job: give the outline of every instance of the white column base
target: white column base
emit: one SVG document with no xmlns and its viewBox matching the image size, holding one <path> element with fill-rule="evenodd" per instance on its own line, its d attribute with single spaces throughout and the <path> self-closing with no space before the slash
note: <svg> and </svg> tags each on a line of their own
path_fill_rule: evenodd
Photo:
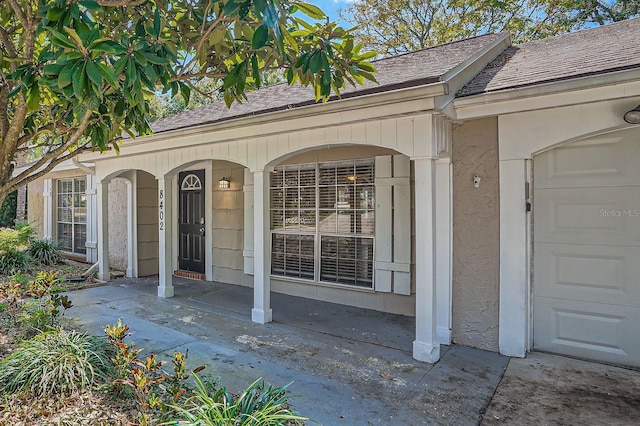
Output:
<svg viewBox="0 0 640 426">
<path fill-rule="evenodd" d="M 171 284 L 171 286 L 159 286 L 158 289 L 158 297 L 163 298 L 169 298 L 174 297 L 174 288 Z"/>
<path fill-rule="evenodd" d="M 413 342 L 413 358 L 419 361 L 422 361 L 430 363 L 434 363 L 440 360 L 440 344 L 436 343 L 432 345 L 422 342 L 416 341 Z"/>
<path fill-rule="evenodd" d="M 252 321 L 257 323 L 264 324 L 268 323 L 272 321 L 272 311 L 273 310 L 269 309 L 265 311 L 260 309 L 253 308 L 255 309 L 252 309 Z"/>
<path fill-rule="evenodd" d="M 436 330 L 436 339 L 438 344 L 450 345 L 451 343 L 451 331 L 449 328 L 443 327 L 437 327 Z"/>
<path fill-rule="evenodd" d="M 111 277 L 110 276 L 110 272 L 108 271 L 104 271 L 100 270 L 96 275 L 97 278 L 102 281 L 110 281 Z"/>
</svg>

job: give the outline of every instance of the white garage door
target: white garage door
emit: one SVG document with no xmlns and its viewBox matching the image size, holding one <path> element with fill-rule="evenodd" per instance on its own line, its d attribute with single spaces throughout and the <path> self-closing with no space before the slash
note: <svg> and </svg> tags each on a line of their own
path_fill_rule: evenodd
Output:
<svg viewBox="0 0 640 426">
<path fill-rule="evenodd" d="M 534 157 L 534 273 L 533 277 L 534 347 L 542 350 L 609 362 L 640 366 L 640 129 L 635 129 L 560 147 Z"/>
</svg>

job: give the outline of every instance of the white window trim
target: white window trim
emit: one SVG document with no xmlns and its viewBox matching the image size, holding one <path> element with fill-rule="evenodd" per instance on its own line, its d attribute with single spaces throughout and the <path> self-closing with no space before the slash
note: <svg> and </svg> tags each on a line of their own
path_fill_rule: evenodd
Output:
<svg viewBox="0 0 640 426">
<path fill-rule="evenodd" d="M 54 184 L 52 189 L 54 188 L 52 196 L 52 213 L 53 218 L 52 225 L 52 236 L 55 235 L 55 239 L 59 241 L 59 223 L 70 224 L 72 232 L 71 237 L 71 250 L 61 250 L 65 253 L 77 256 L 86 256 L 89 250 L 89 248 L 85 245 L 88 239 L 90 223 L 89 224 L 88 207 L 89 201 L 86 193 L 87 189 L 87 182 L 85 177 L 72 176 L 67 178 L 61 178 L 53 180 Z M 76 207 L 72 205 L 72 218 L 71 222 L 61 222 L 59 219 L 59 183 L 63 181 L 72 181 L 72 198 L 77 194 L 85 194 L 85 222 L 75 222 L 73 210 Z M 73 251 L 78 249 L 75 243 L 75 225 L 85 225 L 85 237 L 81 247 L 85 252 Z M 85 184 L 85 190 L 81 192 L 76 192 L 76 181 L 81 181 L 83 180 Z"/>
</svg>

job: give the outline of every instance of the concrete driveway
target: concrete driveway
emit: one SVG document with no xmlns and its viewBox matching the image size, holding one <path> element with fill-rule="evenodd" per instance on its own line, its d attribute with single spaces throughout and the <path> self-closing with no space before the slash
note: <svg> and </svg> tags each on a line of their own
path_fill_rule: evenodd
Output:
<svg viewBox="0 0 640 426">
<path fill-rule="evenodd" d="M 176 298 L 162 299 L 155 297 L 157 281 L 153 279 L 119 279 L 107 286 L 77 291 L 70 295 L 75 306 L 67 313 L 89 332 L 101 335 L 104 324 L 112 324 L 120 318 L 131 327 L 133 341 L 146 352 L 168 357 L 175 351 L 188 352 L 189 366 L 206 365 L 205 373 L 218 378 L 232 391 L 238 391 L 260 376 L 274 385 L 292 383 L 293 405 L 298 411 L 324 425 L 411 425 L 434 424 L 450 425 L 497 424 L 579 424 L 599 424 L 598 419 L 623 423 L 640 419 L 640 372 L 541 354 L 531 354 L 526 360 L 510 359 L 494 353 L 460 346 L 444 347 L 441 361 L 433 365 L 412 360 L 410 350 L 414 331 L 412 318 L 276 294 L 272 294 L 273 322 L 264 326 L 250 322 L 252 289 L 221 284 L 176 279 Z M 616 400 L 616 414 L 606 414 L 601 408 Z M 573 396 L 559 404 L 557 393 L 561 391 Z M 581 416 L 568 414 L 574 405 Z M 590 403 L 584 403 L 585 395 L 593 395 Z"/>
</svg>

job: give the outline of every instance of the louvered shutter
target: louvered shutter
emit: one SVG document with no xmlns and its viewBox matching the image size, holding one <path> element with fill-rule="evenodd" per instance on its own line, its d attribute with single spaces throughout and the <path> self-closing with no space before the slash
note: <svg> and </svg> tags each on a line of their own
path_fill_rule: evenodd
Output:
<svg viewBox="0 0 640 426">
<path fill-rule="evenodd" d="M 376 239 L 375 260 L 375 290 L 382 292 L 392 292 L 403 295 L 411 295 L 410 265 L 411 258 L 410 162 L 409 158 L 402 155 L 376 156 L 375 166 L 376 180 L 376 218 L 375 235 Z"/>
<path fill-rule="evenodd" d="M 97 225 L 98 227 L 97 218 L 97 201 L 95 183 L 96 180 L 94 175 L 88 174 L 86 177 L 86 189 L 85 193 L 87 202 L 87 233 L 85 245 L 87 249 L 87 254 L 86 259 L 90 262 L 97 262 Z"/>
</svg>

